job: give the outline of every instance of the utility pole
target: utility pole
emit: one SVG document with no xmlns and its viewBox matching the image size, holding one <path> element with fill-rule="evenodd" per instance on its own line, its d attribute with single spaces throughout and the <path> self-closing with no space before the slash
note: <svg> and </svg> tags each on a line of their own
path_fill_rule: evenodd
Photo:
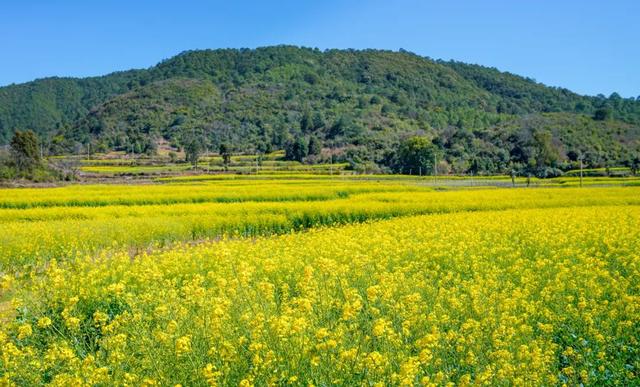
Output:
<svg viewBox="0 0 640 387">
<path fill-rule="evenodd" d="M 580 161 L 580 186 L 582 189 L 583 185 L 583 156 L 581 155 L 579 159 Z"/>
<path fill-rule="evenodd" d="M 433 166 L 434 172 L 434 182 L 437 183 L 437 157 L 435 153 L 434 154 L 434 162 Z"/>
<path fill-rule="evenodd" d="M 259 171 L 262 160 L 263 153 L 262 152 L 258 150 L 256 153 L 256 175 L 259 174 Z"/>
<path fill-rule="evenodd" d="M 330 148 L 330 174 L 332 177 L 333 173 L 333 155 L 332 148 Z"/>
<path fill-rule="evenodd" d="M 208 146 L 206 146 L 205 149 L 205 156 L 207 169 L 207 175 L 209 172 L 209 167 L 210 163 L 208 151 Z"/>
</svg>

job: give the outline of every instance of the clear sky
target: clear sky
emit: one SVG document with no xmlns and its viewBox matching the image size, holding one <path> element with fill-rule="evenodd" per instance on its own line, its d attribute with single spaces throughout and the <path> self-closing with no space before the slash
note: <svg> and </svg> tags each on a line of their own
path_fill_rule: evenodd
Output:
<svg viewBox="0 0 640 387">
<path fill-rule="evenodd" d="M 623 97 L 640 96 L 640 0 L 445 0 L 297 1 L 111 0 L 3 0 L 0 4 L 0 85 L 23 82 L 47 76 L 80 76 L 99 75 L 118 70 L 149 67 L 161 60 L 188 49 L 254 47 L 278 44 L 291 44 L 322 48 L 358 48 L 405 49 L 424 56 L 482 64 L 533 78 L 548 85 L 562 86 L 583 94 L 608 94 L 617 90 Z"/>
</svg>

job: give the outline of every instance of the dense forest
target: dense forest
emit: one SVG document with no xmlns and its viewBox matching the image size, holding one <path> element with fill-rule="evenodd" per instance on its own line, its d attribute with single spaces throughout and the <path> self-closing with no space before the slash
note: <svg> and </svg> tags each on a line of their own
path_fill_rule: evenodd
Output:
<svg viewBox="0 0 640 387">
<path fill-rule="evenodd" d="M 544 177 L 575 167 L 578 160 L 591 167 L 638 164 L 640 146 L 640 100 L 618 96 L 582 96 L 565 89 L 545 86 L 531 79 L 477 65 L 428 59 L 406 51 L 356 50 L 321 50 L 286 46 L 251 49 L 227 49 L 184 52 L 149 69 L 125 71 L 94 78 L 50 78 L 0 88 L 0 143 L 8 144 L 16 131 L 32 129 L 50 154 L 82 152 L 87 146 L 96 151 L 123 150 L 133 153 L 154 153 L 161 139 L 180 149 L 196 140 L 213 150 L 226 143 L 235 152 L 256 153 L 286 148 L 288 158 L 315 163 L 328 157 L 349 162 L 353 167 L 382 172 L 428 173 L 435 167 L 442 173 L 504 173 L 527 170 Z"/>
</svg>

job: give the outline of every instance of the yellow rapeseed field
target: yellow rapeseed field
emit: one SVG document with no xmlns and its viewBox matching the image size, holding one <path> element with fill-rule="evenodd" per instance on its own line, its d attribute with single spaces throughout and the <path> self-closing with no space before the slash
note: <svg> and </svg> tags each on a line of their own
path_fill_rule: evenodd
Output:
<svg viewBox="0 0 640 387">
<path fill-rule="evenodd" d="M 614 187 L 583 190 L 577 188 L 513 189 L 491 189 L 434 191 L 432 187 L 388 181 L 327 180 L 225 180 L 179 184 L 138 186 L 109 185 L 76 186 L 48 189 L 26 189 L 0 190 L 0 271 L 12 271 L 27 264 L 43 264 L 53 257 L 59 261 L 99 252 L 105 249 L 129 249 L 131 254 L 166 246 L 178 241 L 196 241 L 227 236 L 254 236 L 284 233 L 323 225 L 328 226 L 408 215 L 496 209 L 591 206 L 598 205 L 640 205 L 640 187 Z"/>
<path fill-rule="evenodd" d="M 144 200 L 120 186 L 83 187 L 60 189 L 61 195 L 13 191 L 0 212 L 3 269 L 0 317 L 0 385 L 318 385 L 582 385 L 637 385 L 640 372 L 640 188 L 538 189 L 496 189 L 436 191 L 413 184 L 353 182 L 349 189 L 326 182 L 267 182 L 271 198 L 262 201 L 260 189 L 227 203 L 214 198 L 234 195 L 231 182 L 132 187 Z M 99 192 L 120 192 L 100 198 Z"/>
</svg>

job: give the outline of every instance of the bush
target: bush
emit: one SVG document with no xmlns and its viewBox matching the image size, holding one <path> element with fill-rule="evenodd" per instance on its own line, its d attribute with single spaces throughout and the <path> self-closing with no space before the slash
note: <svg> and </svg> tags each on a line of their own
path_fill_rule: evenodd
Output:
<svg viewBox="0 0 640 387">
<path fill-rule="evenodd" d="M 559 177 L 563 175 L 563 171 L 557 168 L 549 167 L 539 169 L 536 173 L 536 176 L 540 178 L 548 178 Z"/>
</svg>

